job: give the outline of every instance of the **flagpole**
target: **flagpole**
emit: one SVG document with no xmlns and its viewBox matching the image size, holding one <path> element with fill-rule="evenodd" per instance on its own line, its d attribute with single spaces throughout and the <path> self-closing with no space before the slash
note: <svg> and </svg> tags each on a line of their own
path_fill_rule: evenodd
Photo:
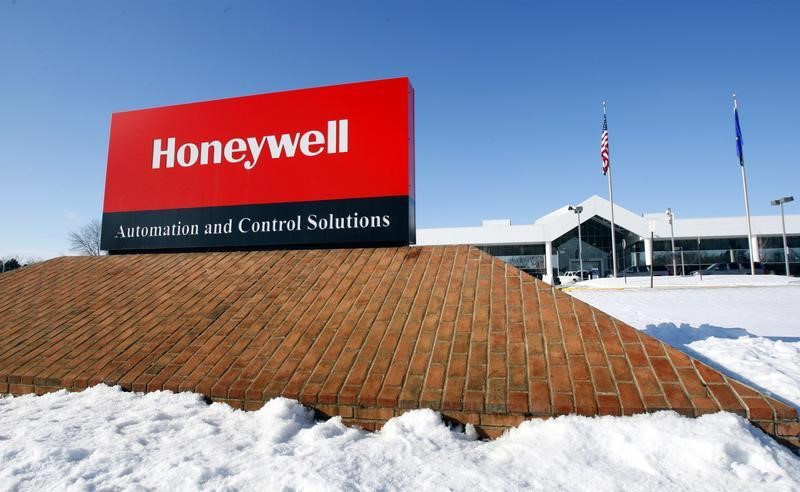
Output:
<svg viewBox="0 0 800 492">
<path fill-rule="evenodd" d="M 617 278 L 617 259 L 615 237 L 614 205 L 613 196 L 613 192 L 611 174 L 611 167 L 609 164 L 607 172 L 608 181 L 609 199 L 611 206 L 611 231 L 612 253 L 612 265 L 613 277 Z M 603 101 L 604 118 L 607 118 L 607 109 L 606 102 Z M 608 152 L 610 162 L 610 145 Z"/>
<path fill-rule="evenodd" d="M 753 252 L 753 242 L 751 225 L 746 175 L 743 154 L 744 153 L 740 150 L 739 151 L 740 166 L 743 184 L 743 190 L 747 224 L 748 232 L 748 247 L 751 271 L 751 275 L 755 275 L 755 270 Z M 738 123 L 738 105 L 735 93 L 733 95 L 735 117 L 737 128 L 737 140 L 740 139 L 740 131 Z M 739 149 L 741 149 L 741 142 L 737 143 Z"/>
</svg>

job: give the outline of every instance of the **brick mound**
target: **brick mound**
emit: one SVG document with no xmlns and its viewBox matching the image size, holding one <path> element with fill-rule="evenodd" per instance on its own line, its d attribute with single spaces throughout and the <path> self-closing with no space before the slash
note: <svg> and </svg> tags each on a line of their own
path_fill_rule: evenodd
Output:
<svg viewBox="0 0 800 492">
<path fill-rule="evenodd" d="M 669 408 L 690 417 L 725 409 L 743 416 L 784 442 L 797 447 L 798 417 L 795 409 L 763 395 L 676 350 L 471 246 L 127 255 L 100 257 L 62 257 L 0 276 L 0 393 L 42 393 L 62 388 L 79 389 L 103 382 L 136 391 L 194 391 L 239 408 L 255 409 L 274 396 L 292 397 L 326 415 L 341 415 L 345 422 L 373 429 L 407 409 L 425 407 L 439 410 L 446 418 L 475 424 L 485 435 L 494 436 L 525 419 L 576 413 L 583 415 L 627 415 Z"/>
</svg>

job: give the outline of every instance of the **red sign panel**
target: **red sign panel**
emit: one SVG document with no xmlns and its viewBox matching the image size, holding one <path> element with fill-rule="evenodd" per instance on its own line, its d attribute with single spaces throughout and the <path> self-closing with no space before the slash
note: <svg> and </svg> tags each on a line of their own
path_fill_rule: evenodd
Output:
<svg viewBox="0 0 800 492">
<path fill-rule="evenodd" d="M 413 90 L 407 77 L 251 96 L 117 113 L 112 118 L 104 205 L 103 246 L 112 251 L 155 249 L 182 249 L 325 243 L 413 243 Z M 244 231 L 251 222 L 291 221 L 295 230 Z M 327 229 L 311 228 L 323 218 L 335 219 L 340 217 L 351 227 Z M 391 225 L 362 227 L 351 224 L 387 223 Z M 175 234 L 188 226 L 192 226 L 188 234 Z M 381 214 L 380 198 L 389 209 Z M 225 234 L 219 232 L 221 227 L 230 231 Z M 246 225 L 237 228 L 242 218 Z"/>
</svg>

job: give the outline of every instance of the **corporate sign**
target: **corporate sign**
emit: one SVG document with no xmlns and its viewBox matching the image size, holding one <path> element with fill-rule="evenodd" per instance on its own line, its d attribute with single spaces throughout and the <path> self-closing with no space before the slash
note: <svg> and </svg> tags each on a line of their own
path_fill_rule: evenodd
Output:
<svg viewBox="0 0 800 492">
<path fill-rule="evenodd" d="M 113 252 L 191 249 L 227 249 L 298 245 L 408 244 L 415 242 L 413 89 L 406 77 L 123 112 L 112 115 L 102 227 L 101 248 Z"/>
</svg>

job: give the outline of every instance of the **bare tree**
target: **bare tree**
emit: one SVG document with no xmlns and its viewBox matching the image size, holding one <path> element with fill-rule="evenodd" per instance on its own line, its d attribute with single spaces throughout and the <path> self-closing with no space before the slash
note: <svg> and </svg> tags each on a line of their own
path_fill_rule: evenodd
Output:
<svg viewBox="0 0 800 492">
<path fill-rule="evenodd" d="M 101 256 L 100 244 L 101 226 L 99 221 L 95 219 L 77 230 L 69 233 L 68 239 L 70 246 L 70 250 L 77 252 L 82 255 L 97 256 Z"/>
</svg>

